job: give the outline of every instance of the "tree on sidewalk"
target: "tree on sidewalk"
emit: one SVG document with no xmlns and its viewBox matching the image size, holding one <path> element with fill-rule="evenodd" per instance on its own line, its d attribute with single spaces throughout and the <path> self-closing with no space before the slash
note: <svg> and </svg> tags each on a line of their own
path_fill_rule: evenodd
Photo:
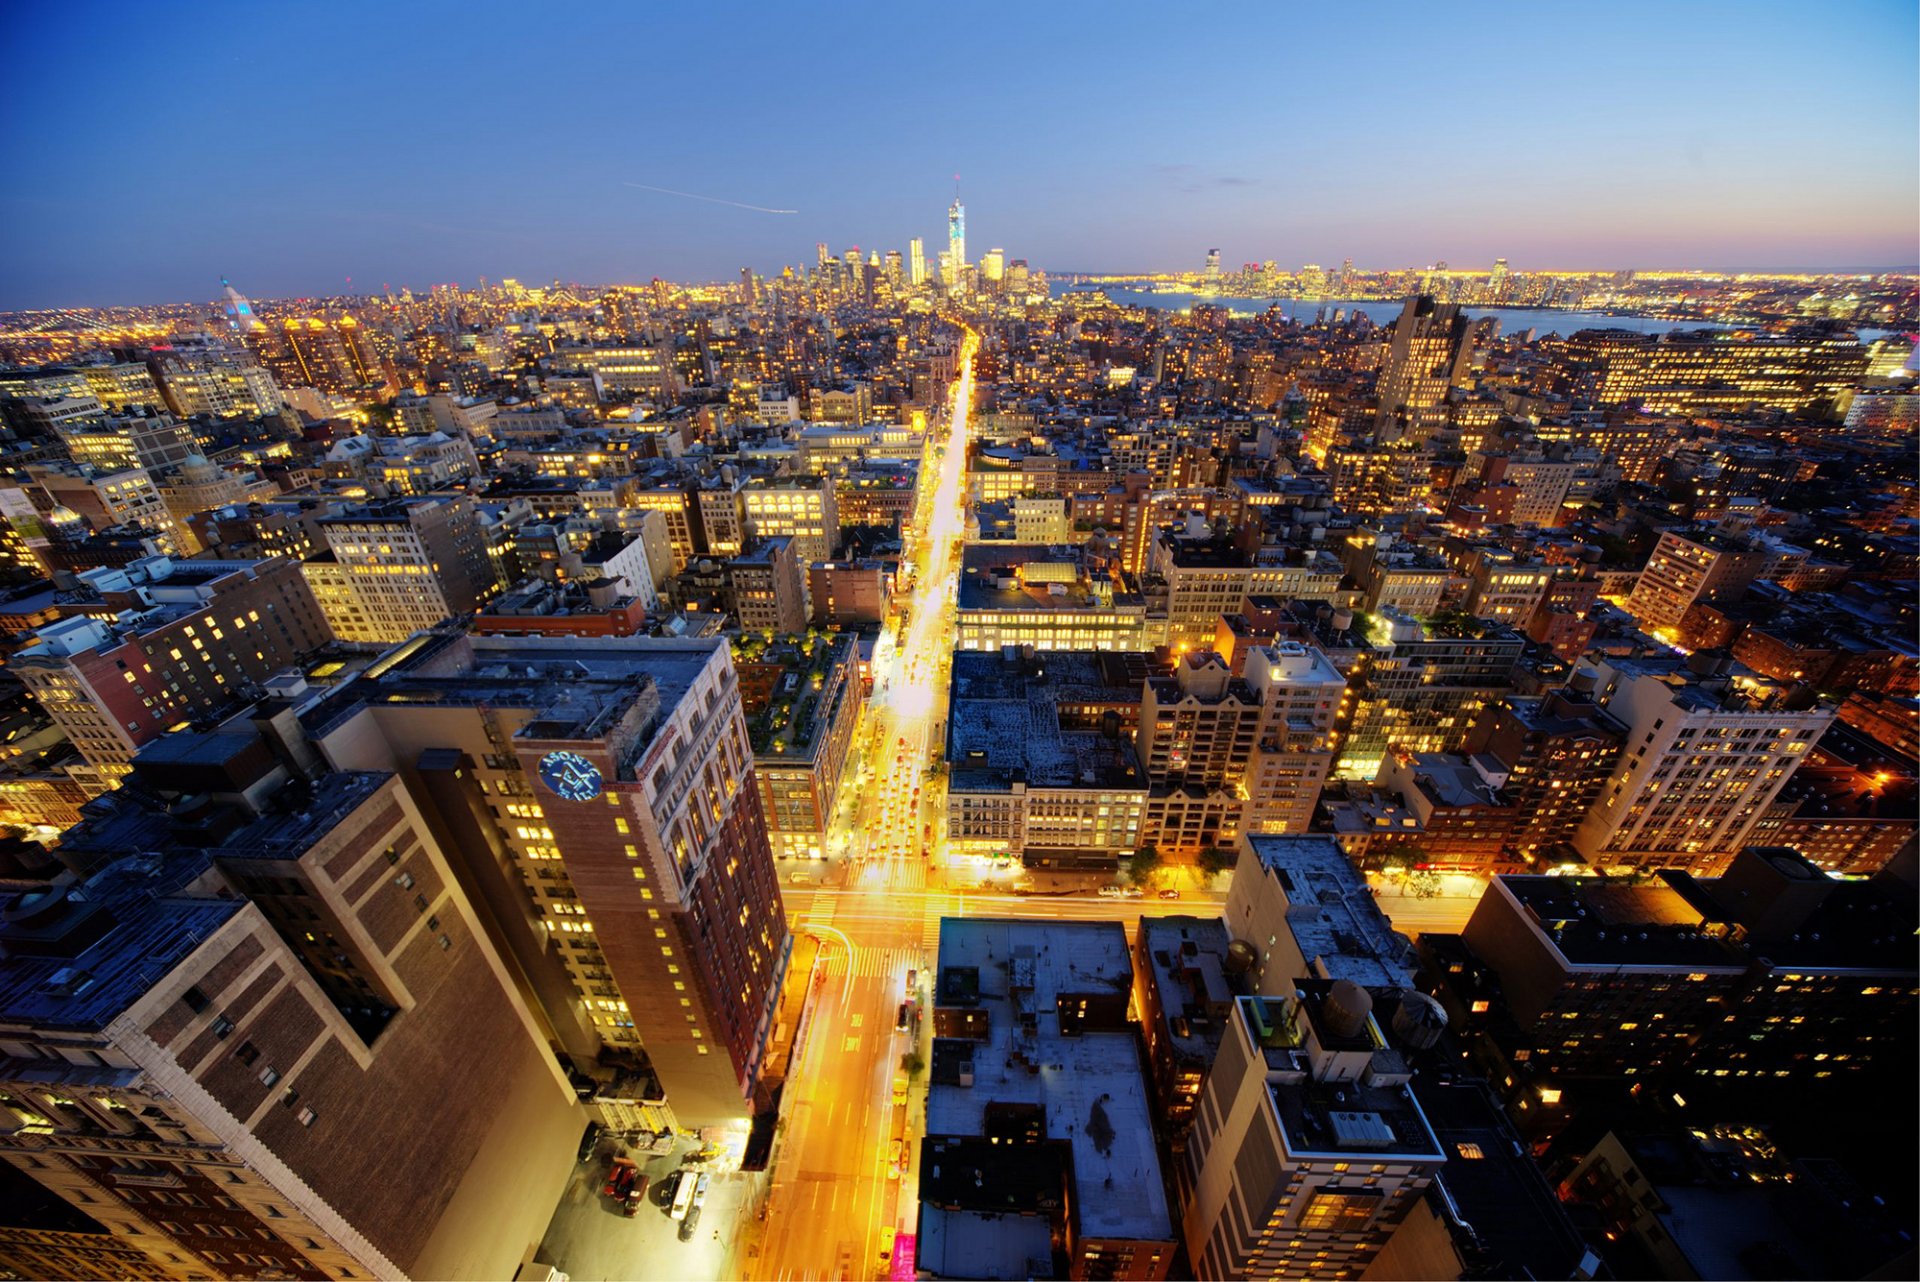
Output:
<svg viewBox="0 0 1920 1282">
<path fill-rule="evenodd" d="M 1198 859 L 1198 865 L 1203 875 L 1210 879 L 1219 873 L 1231 869 L 1235 862 L 1235 852 L 1215 845 L 1208 845 L 1201 850 Z"/>
<path fill-rule="evenodd" d="M 1161 855 L 1154 843 L 1146 843 L 1138 847 L 1129 859 L 1127 865 L 1128 875 L 1135 884 L 1143 884 L 1161 867 L 1162 861 Z"/>
</svg>

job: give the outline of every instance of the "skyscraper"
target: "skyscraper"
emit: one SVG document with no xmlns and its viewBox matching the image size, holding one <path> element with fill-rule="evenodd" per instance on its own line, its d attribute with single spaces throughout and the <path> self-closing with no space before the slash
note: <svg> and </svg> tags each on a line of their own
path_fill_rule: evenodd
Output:
<svg viewBox="0 0 1920 1282">
<path fill-rule="evenodd" d="M 766 1102 L 756 1094 L 790 942 L 775 877 L 739 687 L 725 642 L 716 640 L 481 637 L 445 630 L 423 635 L 369 679 L 354 683 L 311 712 L 323 754 L 334 763 L 392 762 L 419 779 L 424 811 L 447 832 L 456 876 L 491 913 L 497 937 L 514 957 L 553 1041 L 589 1076 L 611 1064 L 642 1066 L 658 1081 L 674 1117 L 687 1126 L 739 1124 Z"/>
<path fill-rule="evenodd" d="M 1204 274 L 1207 286 L 1211 289 L 1218 289 L 1221 272 L 1220 250 L 1216 248 L 1209 248 L 1206 254 Z"/>
<path fill-rule="evenodd" d="M 232 327 L 237 332 L 243 334 L 251 333 L 260 328 L 261 323 L 255 314 L 251 302 L 234 288 L 224 276 L 221 282 L 225 298 L 225 309 Z"/>
<path fill-rule="evenodd" d="M 949 293 L 955 296 L 962 294 L 967 263 L 965 245 L 965 208 L 956 194 L 948 213 L 950 269 L 947 282 Z"/>
<path fill-rule="evenodd" d="M 168 1278 L 503 1278 L 538 1234 L 569 1176 L 583 1112 L 427 821 L 393 772 L 353 772 L 292 781 L 263 743 L 231 735 L 183 736 L 149 781 L 172 797 L 189 784 L 225 826 L 217 852 L 178 841 L 176 824 L 156 803 L 128 804 L 67 835 L 84 880 L 8 893 L 0 933 L 7 966 L 0 1002 L 8 1053 L 0 1059 L 0 1163 L 100 1221 L 99 1238 L 149 1258 L 117 1275 Z M 298 802 L 254 808 L 247 796 L 273 795 L 275 773 Z"/>
<path fill-rule="evenodd" d="M 1455 304 L 1440 305 L 1429 294 L 1408 298 L 1400 317 L 1394 322 L 1390 351 L 1378 381 L 1380 405 L 1387 410 L 1432 408 L 1443 400 L 1448 388 L 1465 381 L 1473 354 L 1472 325 Z"/>
<path fill-rule="evenodd" d="M 908 283 L 913 287 L 921 287 L 926 281 L 926 262 L 923 238 L 911 238 L 909 245 L 909 272 Z"/>
</svg>

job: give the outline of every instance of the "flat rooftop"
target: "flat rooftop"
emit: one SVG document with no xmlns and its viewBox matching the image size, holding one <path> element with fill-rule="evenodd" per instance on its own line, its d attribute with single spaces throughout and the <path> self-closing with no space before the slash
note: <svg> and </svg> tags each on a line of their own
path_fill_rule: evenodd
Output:
<svg viewBox="0 0 1920 1282">
<path fill-rule="evenodd" d="M 1552 1278 L 1572 1277 L 1586 1247 L 1528 1150 L 1523 1145 L 1484 1082 L 1470 1076 L 1443 1083 L 1424 1073 L 1414 1077 L 1413 1092 L 1447 1160 L 1437 1177 L 1458 1209 L 1460 1219 L 1472 1227 L 1497 1270 L 1477 1276 Z"/>
<path fill-rule="evenodd" d="M 1707 917 L 1687 897 L 1663 881 L 1629 886 L 1592 878 L 1505 875 L 1497 880 L 1514 896 L 1567 961 L 1578 966 L 1634 965 L 1745 968 L 1744 952 L 1725 939 L 1705 932 Z"/>
<path fill-rule="evenodd" d="M 1144 611 L 1144 600 L 1116 569 L 1107 572 L 1112 579 L 1112 607 L 1103 606 L 1089 584 L 1079 548 L 996 542 L 968 545 L 963 549 L 957 597 L 958 609 L 979 611 L 1006 610 L 1074 611 L 1107 608 Z M 1022 571 L 1028 566 L 1073 567 L 1072 579 L 1061 573 L 1056 579 L 1027 581 Z M 1002 588 L 998 581 L 1011 575 L 1017 581 Z"/>
<path fill-rule="evenodd" d="M 310 736 L 322 737 L 364 708 L 389 706 L 473 706 L 482 702 L 497 708 L 528 709 L 536 715 L 523 732 L 530 737 L 590 739 L 605 731 L 637 696 L 644 677 L 658 690 L 662 711 L 674 709 L 725 642 L 721 639 L 626 637 L 593 638 L 469 636 L 457 630 L 419 634 L 390 651 L 363 673 L 343 684 L 302 715 Z"/>
<path fill-rule="evenodd" d="M 1029 661 L 993 652 L 960 652 L 953 655 L 946 754 L 956 787 L 975 785 L 975 776 L 990 773 L 1009 783 L 1017 775 L 1031 787 L 1145 788 L 1131 738 L 1124 732 L 1111 737 L 1100 731 L 1063 727 L 1060 706 L 1138 705 L 1141 684 L 1122 684 L 1134 669 L 1124 658 L 1106 659 L 1090 652 L 1048 652 Z"/>
<path fill-rule="evenodd" d="M 1139 926 L 1164 1018 L 1163 1032 L 1179 1054 L 1211 1063 L 1225 1028 L 1225 1019 L 1237 994 L 1245 989 L 1244 977 L 1237 984 L 1224 965 L 1231 938 L 1223 919 L 1186 916 L 1153 917 L 1142 915 Z"/>
<path fill-rule="evenodd" d="M 915 1258 L 918 1268 L 936 1277 L 1016 1282 L 1020 1280 L 1056 1277 L 1049 1222 L 1045 1217 L 946 1209 L 922 1204 Z"/>
<path fill-rule="evenodd" d="M 1405 940 L 1395 932 L 1364 879 L 1330 835 L 1247 834 L 1244 838 L 1263 867 L 1277 880 L 1290 905 L 1286 920 L 1307 963 L 1321 962 L 1330 980 L 1348 979 L 1369 989 L 1394 989 L 1412 986 L 1413 957 Z"/>
<path fill-rule="evenodd" d="M 223 842 L 218 853 L 247 858 L 272 859 L 297 859 L 394 776 L 384 771 L 331 772 L 312 782 L 311 793 L 285 812 L 265 814 Z"/>
<path fill-rule="evenodd" d="M 140 854 L 119 859 L 80 883 L 42 886 L 8 897 L 0 938 L 6 957 L 0 968 L 0 1020 L 43 1028 L 95 1032 L 113 1020 L 247 904 L 243 899 L 189 898 L 181 892 L 210 865 L 206 852 L 186 851 L 168 855 Z M 60 1081 L 70 1080 L 76 1066 L 55 1062 Z M 107 1068 L 97 1071 L 110 1075 L 125 1071 Z"/>
<path fill-rule="evenodd" d="M 943 917 L 939 950 L 940 998 L 945 998 L 949 971 L 964 970 L 978 975 L 975 1008 L 987 1013 L 988 1039 L 972 1043 L 973 1086 L 935 1082 L 928 1093 L 927 1136 L 984 1136 L 989 1105 L 1031 1105 L 1044 1110 L 1045 1137 L 1070 1145 L 1081 1235 L 1171 1241 L 1174 1231 L 1155 1145 L 1147 1088 L 1133 1030 L 1062 1033 L 1057 1001 L 1073 994 L 1109 994 L 1124 1002 L 1131 988 L 1132 970 L 1124 928 L 1119 922 L 1041 922 Z M 1017 995 L 1010 977 L 1017 969 L 1021 980 Z"/>
<path fill-rule="evenodd" d="M 1243 997 L 1237 1001 L 1235 1016 L 1266 1057 L 1271 1072 L 1266 1089 L 1288 1152 L 1373 1162 L 1410 1158 L 1436 1162 L 1445 1160 L 1440 1145 L 1408 1085 L 1368 1084 L 1358 1079 L 1317 1081 L 1303 1068 L 1305 1037 L 1299 1020 L 1288 1018 L 1289 1000 L 1273 997 Z M 1355 1038 L 1332 1035 L 1324 1010 L 1328 981 L 1298 980 L 1295 999 L 1322 1046 L 1334 1051 L 1374 1051 L 1376 1068 L 1384 1054 L 1389 1065 L 1406 1071 L 1398 1052 L 1379 1039 L 1377 1024 L 1370 1018 L 1365 1029 Z"/>
</svg>

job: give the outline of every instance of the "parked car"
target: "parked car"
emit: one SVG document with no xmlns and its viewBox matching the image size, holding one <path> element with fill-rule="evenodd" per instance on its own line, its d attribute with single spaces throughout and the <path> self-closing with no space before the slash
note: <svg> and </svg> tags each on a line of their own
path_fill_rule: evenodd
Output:
<svg viewBox="0 0 1920 1282">
<path fill-rule="evenodd" d="M 650 1183 L 650 1177 L 642 1172 L 635 1180 L 626 1195 L 622 1209 L 624 1216 L 631 1218 L 635 1217 L 645 1200 Z"/>
<path fill-rule="evenodd" d="M 590 1122 L 584 1130 L 579 1144 L 578 1161 L 586 1162 L 594 1155 L 604 1129 L 600 1122 Z"/>
<path fill-rule="evenodd" d="M 905 1144 L 902 1138 L 894 1138 L 891 1142 L 887 1172 L 887 1179 L 898 1179 L 905 1167 Z"/>
<path fill-rule="evenodd" d="M 617 1201 L 625 1201 L 640 1175 L 637 1165 L 632 1159 L 624 1157 L 615 1157 L 609 1176 L 602 1189 L 603 1195 Z"/>
<path fill-rule="evenodd" d="M 1181 892 L 1175 888 L 1162 889 L 1158 893 L 1158 897 L 1164 900 L 1177 900 L 1181 898 Z"/>
<path fill-rule="evenodd" d="M 911 1011 L 911 1003 L 904 1002 L 899 1004 L 896 1014 L 896 1031 L 904 1031 L 908 1028 Z"/>
<path fill-rule="evenodd" d="M 699 1207 L 692 1207 L 681 1221 L 678 1231 L 678 1240 L 684 1243 L 692 1239 L 696 1231 L 700 1216 L 700 1211 Z"/>
<path fill-rule="evenodd" d="M 892 1095 L 893 1102 L 897 1107 L 906 1103 L 908 1088 L 908 1078 L 903 1074 L 895 1077 L 893 1082 Z"/>
</svg>

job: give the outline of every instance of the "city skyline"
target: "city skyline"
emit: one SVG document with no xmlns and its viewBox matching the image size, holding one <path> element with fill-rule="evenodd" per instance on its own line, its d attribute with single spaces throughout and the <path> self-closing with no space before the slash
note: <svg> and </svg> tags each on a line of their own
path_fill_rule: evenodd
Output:
<svg viewBox="0 0 1920 1282">
<path fill-rule="evenodd" d="M 1515 269 L 1898 270 L 1913 265 L 1920 143 L 1912 112 L 1886 110 L 1916 97 L 1911 8 L 1865 2 L 1808 13 L 1784 6 L 1621 12 L 1602 28 L 1573 30 L 1561 16 L 1516 9 L 1471 28 L 1411 11 L 1375 32 L 1291 12 L 1143 33 L 1124 13 L 1100 27 L 1052 12 L 960 41 L 882 11 L 737 11 L 771 55 L 813 66 L 827 33 L 844 34 L 844 57 L 818 83 L 714 76 L 727 58 L 635 58 L 635 49 L 714 49 L 731 23 L 685 14 L 592 13 L 583 32 L 422 5 L 383 23 L 383 42 L 402 62 L 366 57 L 352 13 L 197 11 L 160 30 L 88 27 L 86 91 L 73 93 L 68 59 L 27 57 L 13 122 L 42 149 L 93 158 L 54 187 L 17 182 L 0 198 L 17 246 L 0 275 L 0 308 L 130 305 L 195 299 L 224 274 L 260 297 L 307 297 L 508 276 L 530 281 L 718 280 L 801 262 L 812 242 L 903 250 L 912 237 L 942 242 L 938 218 L 959 173 L 975 240 L 1052 272 L 1196 270 L 1206 247 L 1220 246 L 1224 263 L 1513 264 Z M 79 34 L 65 13 L 41 6 L 14 15 L 17 47 L 52 54 Z M 519 66 L 553 66 L 560 90 L 493 89 L 488 70 L 508 34 Z M 1760 95 L 1752 76 L 1788 61 L 1818 95 Z M 1681 77 L 1640 49 L 1712 50 Z M 140 69 L 159 66 L 209 90 L 160 90 Z"/>
<path fill-rule="evenodd" d="M 0 1279 L 844 1282 L 1316 1282 L 1914 1276 L 1920 1167 L 1893 1137 L 1911 1125 L 1920 964 L 1920 5 L 1872 0 L 1519 5 L 966 5 L 311 0 L 153 8 L 18 0 L 6 10 L 15 177 L 0 193 L 0 910 Z"/>
</svg>

